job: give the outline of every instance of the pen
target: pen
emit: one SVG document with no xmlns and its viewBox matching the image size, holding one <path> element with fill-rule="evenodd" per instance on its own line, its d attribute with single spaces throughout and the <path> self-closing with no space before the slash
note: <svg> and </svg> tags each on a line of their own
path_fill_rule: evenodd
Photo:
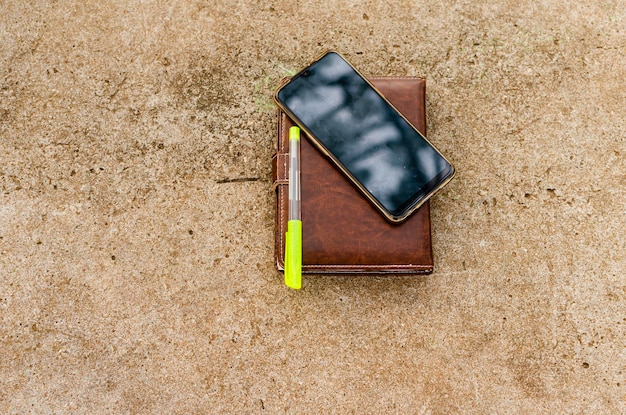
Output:
<svg viewBox="0 0 626 415">
<path fill-rule="evenodd" d="M 288 218 L 287 231 L 285 237 L 286 242 L 285 257 L 285 284 L 292 289 L 301 289 L 302 263 L 302 232 L 301 209 L 300 170 L 300 129 L 296 126 L 292 126 L 289 130 L 289 175 L 288 192 L 289 196 L 288 201 Z"/>
</svg>

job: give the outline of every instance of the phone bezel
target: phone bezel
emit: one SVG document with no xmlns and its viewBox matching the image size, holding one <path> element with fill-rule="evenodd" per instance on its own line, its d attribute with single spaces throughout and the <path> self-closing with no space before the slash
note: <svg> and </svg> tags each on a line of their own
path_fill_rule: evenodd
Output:
<svg viewBox="0 0 626 415">
<path fill-rule="evenodd" d="M 362 74 L 342 55 L 338 52 L 333 50 L 328 50 L 320 55 L 276 89 L 273 97 L 277 106 L 283 111 L 304 131 L 316 148 L 332 161 L 335 166 L 352 182 L 367 199 L 386 219 L 393 223 L 400 223 L 404 221 L 438 191 L 451 181 L 456 173 L 454 166 L 410 121 Z M 449 171 L 444 176 L 438 184 L 420 198 L 411 201 L 408 207 L 399 215 L 395 215 L 381 204 L 359 180 L 334 156 L 330 150 L 326 148 L 319 138 L 315 136 L 299 118 L 294 114 L 280 101 L 278 96 L 281 90 L 287 86 L 295 79 L 310 69 L 310 68 L 327 55 L 332 53 L 338 55 L 402 118 L 407 122 L 409 126 L 435 150 L 450 166 Z M 429 182 L 423 187 L 428 187 Z M 436 177 L 433 180 L 440 178 Z"/>
</svg>

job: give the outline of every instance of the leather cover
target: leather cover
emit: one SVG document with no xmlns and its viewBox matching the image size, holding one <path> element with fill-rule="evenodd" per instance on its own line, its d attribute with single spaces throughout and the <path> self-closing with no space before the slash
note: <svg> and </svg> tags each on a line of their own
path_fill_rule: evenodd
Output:
<svg viewBox="0 0 626 415">
<path fill-rule="evenodd" d="M 328 159 L 310 143 L 307 136 L 302 131 L 301 148 L 301 184 L 303 239 L 303 273 L 356 274 L 427 274 L 432 272 L 433 266 L 429 201 L 425 203 L 404 222 L 398 225 L 387 221 Z M 285 232 L 287 228 L 288 188 L 288 130 L 294 123 L 285 113 L 279 110 L 277 151 L 273 159 L 274 186 L 277 196 L 275 223 L 275 264 L 279 271 L 284 271 Z M 425 109 L 425 79 L 410 77 L 374 77 L 369 80 L 421 133 L 426 134 Z"/>
</svg>

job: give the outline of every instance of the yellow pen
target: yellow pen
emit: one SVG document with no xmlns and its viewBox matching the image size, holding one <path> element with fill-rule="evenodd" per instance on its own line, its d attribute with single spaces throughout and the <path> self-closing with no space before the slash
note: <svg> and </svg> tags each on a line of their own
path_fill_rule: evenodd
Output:
<svg viewBox="0 0 626 415">
<path fill-rule="evenodd" d="M 302 269 L 302 232 L 301 209 L 300 170 L 300 130 L 298 126 L 294 126 L 289 129 L 289 178 L 288 191 L 289 199 L 287 231 L 285 237 L 286 241 L 285 256 L 285 272 L 284 270 L 285 284 L 289 287 L 295 289 L 301 289 Z"/>
</svg>

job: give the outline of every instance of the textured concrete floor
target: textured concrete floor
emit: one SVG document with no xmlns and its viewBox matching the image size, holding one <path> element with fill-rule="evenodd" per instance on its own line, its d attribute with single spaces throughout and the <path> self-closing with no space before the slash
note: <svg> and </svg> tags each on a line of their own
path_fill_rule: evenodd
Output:
<svg viewBox="0 0 626 415">
<path fill-rule="evenodd" d="M 372 0 L 367 2 L 261 1 L 1 1 L 0 9 L 0 413 L 68 413 L 412 413 L 421 414 L 486 413 L 626 414 L 626 45 L 626 3 L 622 0 L 597 2 L 437 1 Z M 270 190 L 275 121 L 271 92 L 282 77 L 330 47 L 343 53 L 365 74 L 426 76 L 429 138 L 457 165 L 458 177 L 431 202 L 436 273 L 427 277 L 306 277 L 302 292 L 286 290 L 272 264 L 273 196 Z"/>
</svg>

